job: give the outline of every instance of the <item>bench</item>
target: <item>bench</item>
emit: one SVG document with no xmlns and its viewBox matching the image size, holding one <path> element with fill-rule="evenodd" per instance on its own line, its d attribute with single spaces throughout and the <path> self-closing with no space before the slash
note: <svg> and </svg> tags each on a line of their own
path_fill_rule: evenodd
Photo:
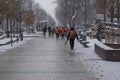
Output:
<svg viewBox="0 0 120 80">
<path fill-rule="evenodd" d="M 85 47 L 89 47 L 88 46 L 87 44 L 91 42 L 87 41 L 86 40 L 86 35 L 82 34 L 80 34 L 79 42 Z"/>
<path fill-rule="evenodd" d="M 90 47 L 86 44 L 91 43 L 87 41 L 82 41 L 82 43 L 81 44 L 85 47 Z"/>
<path fill-rule="evenodd" d="M 79 39 L 79 42 L 82 44 L 83 39 Z"/>
</svg>

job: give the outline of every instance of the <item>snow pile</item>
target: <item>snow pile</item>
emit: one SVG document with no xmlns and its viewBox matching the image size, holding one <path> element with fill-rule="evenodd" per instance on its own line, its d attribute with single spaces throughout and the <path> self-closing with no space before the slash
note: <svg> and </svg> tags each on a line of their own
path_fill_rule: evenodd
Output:
<svg viewBox="0 0 120 80">
<path fill-rule="evenodd" d="M 96 79 L 101 80 L 120 80 L 120 70 L 119 65 L 120 67 L 120 62 L 112 62 L 103 60 L 102 58 L 97 55 L 94 51 L 94 40 L 88 40 L 90 41 L 89 48 L 84 48 L 80 43 L 76 42 L 75 44 L 76 48 L 75 46 L 76 50 L 76 53 L 79 53 L 80 56 L 79 57 L 81 61 L 86 67 L 96 78 Z"/>
<path fill-rule="evenodd" d="M 2 46 L 0 46 L 0 54 L 2 54 L 2 52 L 6 52 L 6 51 L 17 47 L 22 44 L 23 44 L 32 39 L 34 39 L 30 37 L 42 36 L 39 34 L 42 34 L 42 32 L 36 32 L 36 34 L 27 35 L 27 33 L 23 33 L 23 35 L 28 37 L 29 38 L 24 38 L 24 40 L 22 42 L 20 41 L 17 42 L 17 41 L 13 43 L 13 46 L 11 46 L 11 44 L 6 45 Z M 0 39 L 0 44 L 4 44 L 11 41 L 11 39 L 9 38 L 3 38 L 5 39 Z M 17 40 L 15 39 L 17 38 L 12 38 L 13 41 Z M 1 37 L 2 37 L 2 36 L 1 35 Z"/>
<path fill-rule="evenodd" d="M 2 52 L 6 52 L 6 51 L 17 47 L 22 44 L 23 44 L 32 39 L 33 38 L 26 38 L 21 42 L 20 40 L 18 43 L 16 42 L 13 43 L 13 46 L 11 46 L 11 44 L 6 45 L 2 46 L 0 46 L 0 54 L 2 54 Z M 7 40 L 6 38 L 1 40 L 0 41 L 1 44 L 8 42 L 10 39 L 8 38 Z M 14 37 L 13 40 L 15 39 Z"/>
<path fill-rule="evenodd" d="M 0 44 L 4 44 L 12 40 L 10 38 L 6 38 L 4 39 L 0 39 Z M 16 38 L 12 38 L 13 41 L 17 39 Z"/>
<path fill-rule="evenodd" d="M 94 43 L 101 47 L 102 48 L 104 48 L 106 50 L 112 50 L 114 49 L 110 47 L 105 45 L 96 39 L 94 39 Z"/>
<path fill-rule="evenodd" d="M 0 35 L 0 39 L 2 39 L 6 37 L 6 34 L 5 34 L 1 36 Z"/>
<path fill-rule="evenodd" d="M 41 32 L 36 32 L 32 34 L 27 34 L 25 31 L 23 34 L 24 37 L 43 37 L 43 33 Z"/>
</svg>

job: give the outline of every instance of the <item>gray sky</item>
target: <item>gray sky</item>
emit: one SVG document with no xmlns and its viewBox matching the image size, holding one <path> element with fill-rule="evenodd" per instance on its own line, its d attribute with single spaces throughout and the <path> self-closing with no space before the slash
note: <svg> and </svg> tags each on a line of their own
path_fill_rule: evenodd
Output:
<svg viewBox="0 0 120 80">
<path fill-rule="evenodd" d="M 56 20 L 55 15 L 55 9 L 57 6 L 57 4 L 52 2 L 57 1 L 55 0 L 35 0 L 36 2 L 40 4 L 43 9 L 49 14 Z"/>
</svg>

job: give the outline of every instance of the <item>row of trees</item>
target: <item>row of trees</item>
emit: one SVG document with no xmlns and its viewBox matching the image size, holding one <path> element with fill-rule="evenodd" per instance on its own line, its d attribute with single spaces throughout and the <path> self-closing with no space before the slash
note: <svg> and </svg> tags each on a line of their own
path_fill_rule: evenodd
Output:
<svg viewBox="0 0 120 80">
<path fill-rule="evenodd" d="M 20 25 L 25 24 L 29 27 L 33 25 L 37 20 L 45 19 L 46 14 L 47 15 L 45 11 L 42 9 L 40 7 L 37 3 L 35 3 L 31 0 L 0 0 L 0 20 L 1 28 L 5 30 L 6 30 L 7 36 L 8 38 L 9 36 L 9 32 L 13 31 L 15 32 L 14 30 L 19 28 L 20 33 L 22 29 L 22 26 Z M 6 24 L 8 25 L 5 25 Z"/>
<path fill-rule="evenodd" d="M 34 2 L 32 1 L 34 0 L 0 0 L 0 27 L 3 31 L 4 29 L 6 33 L 8 38 L 11 37 L 11 41 L 12 39 L 13 33 L 15 37 L 15 34 L 19 34 L 17 35 L 21 40 L 23 39 L 22 36 L 22 32 L 23 28 L 25 29 L 26 28 L 28 33 L 30 32 L 29 29 L 31 26 L 33 29 L 33 25 L 36 24 L 37 24 L 38 21 L 43 20 L 44 20 L 46 15 L 47 15 L 45 11 L 42 9 L 41 8 L 39 4 Z M 25 25 L 24 28 L 23 25 L 24 25 Z"/>
<path fill-rule="evenodd" d="M 96 36 L 100 36 L 104 33 L 108 33 L 106 32 L 109 31 L 110 36 L 111 34 L 118 37 L 118 34 L 120 37 L 120 0 L 57 0 L 58 5 L 59 5 L 56 10 L 56 16 L 60 23 L 60 24 L 64 24 L 65 25 L 70 24 L 68 25 L 74 27 L 78 25 L 82 26 L 85 31 L 91 27 L 93 27 L 92 23 L 93 24 L 98 25 L 96 26 L 97 30 L 98 28 Z M 108 24 L 107 22 L 109 22 L 109 25 L 108 26 L 112 29 L 107 30 L 106 24 Z M 117 27 L 117 31 L 116 29 Z M 113 39 L 115 39 L 114 37 Z M 113 40 L 112 42 L 114 42 Z"/>
<path fill-rule="evenodd" d="M 103 18 L 104 23 L 106 24 L 106 22 L 110 22 L 111 25 L 110 26 L 112 30 L 111 31 L 112 34 L 114 34 L 114 29 L 112 28 L 117 27 L 113 24 L 117 23 L 116 24 L 118 29 L 120 29 L 120 0 L 96 0 L 97 6 L 98 4 L 97 9 L 97 14 L 103 14 L 104 15 Z"/>
<path fill-rule="evenodd" d="M 94 23 L 95 17 L 94 13 L 95 15 L 95 5 L 96 7 L 95 2 L 95 0 L 68 0 L 70 1 L 64 0 L 58 0 L 57 2 L 59 6 L 57 7 L 56 12 L 57 19 L 62 23 L 64 23 L 64 25 L 70 24 L 68 25 L 73 26 L 80 24 L 82 24 L 86 26 L 86 27 L 88 26 L 84 24 L 86 24 L 91 23 L 91 19 L 93 24 Z"/>
<path fill-rule="evenodd" d="M 98 8 L 97 6 L 97 11 L 99 14 L 103 14 L 104 16 L 103 15 L 104 20 L 103 21 L 105 25 L 104 25 L 102 26 L 106 28 L 104 28 L 103 32 L 102 32 L 101 32 L 102 30 L 101 31 L 99 30 L 101 33 L 99 34 L 102 34 L 104 31 L 105 35 L 106 33 L 106 42 L 109 43 L 113 43 L 117 42 L 120 43 L 120 0 L 96 0 L 97 2 Z M 109 22 L 110 25 L 106 25 L 107 24 L 109 24 L 105 22 Z M 109 26 L 109 30 L 107 27 L 105 26 Z"/>
<path fill-rule="evenodd" d="M 68 0 L 70 1 L 64 0 L 57 0 L 58 5 L 59 5 L 56 10 L 56 16 L 59 21 L 65 25 L 70 24 L 70 26 L 75 26 L 75 24 L 84 24 L 87 28 L 87 25 L 92 23 L 94 24 L 97 18 L 96 17 L 97 14 L 101 14 L 105 15 L 103 17 L 105 21 L 108 20 L 110 20 L 107 18 L 111 18 L 110 19 L 112 23 L 116 17 L 117 18 L 119 23 L 120 11 L 120 0 Z"/>
</svg>

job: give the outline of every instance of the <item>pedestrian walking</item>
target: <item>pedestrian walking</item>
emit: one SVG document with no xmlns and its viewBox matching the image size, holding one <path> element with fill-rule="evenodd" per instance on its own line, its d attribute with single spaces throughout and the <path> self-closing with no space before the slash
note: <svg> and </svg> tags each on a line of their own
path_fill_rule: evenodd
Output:
<svg viewBox="0 0 120 80">
<path fill-rule="evenodd" d="M 65 32 L 64 35 L 66 38 L 68 33 L 68 28 L 66 27 L 64 27 Z"/>
<path fill-rule="evenodd" d="M 64 39 L 65 31 L 64 27 L 62 27 L 61 32 L 62 39 Z"/>
<path fill-rule="evenodd" d="M 59 37 L 59 28 L 57 26 L 55 29 L 56 37 L 57 40 Z"/>
<path fill-rule="evenodd" d="M 54 37 L 55 29 L 53 26 L 51 30 L 52 37 Z"/>
<path fill-rule="evenodd" d="M 42 31 L 43 31 L 44 39 L 46 37 L 47 27 L 45 26 Z"/>
<path fill-rule="evenodd" d="M 72 51 L 74 48 L 74 42 L 76 37 L 78 41 L 78 37 L 76 32 L 73 27 L 72 28 L 71 27 L 67 36 L 67 41 L 69 41 L 70 47 Z"/>
<path fill-rule="evenodd" d="M 51 36 L 51 26 L 49 26 L 48 29 L 48 34 L 50 38 Z"/>
</svg>

